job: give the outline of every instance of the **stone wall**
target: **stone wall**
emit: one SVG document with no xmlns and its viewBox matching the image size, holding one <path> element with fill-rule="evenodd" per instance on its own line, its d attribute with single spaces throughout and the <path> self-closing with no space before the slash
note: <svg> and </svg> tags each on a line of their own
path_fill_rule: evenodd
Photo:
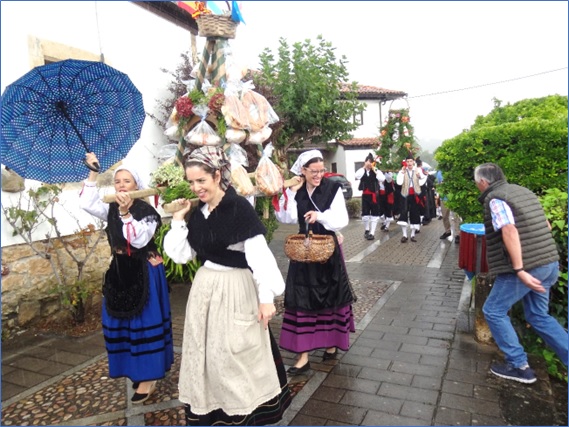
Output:
<svg viewBox="0 0 569 427">
<path fill-rule="evenodd" d="M 55 292 L 57 281 L 50 261 L 36 254 L 28 244 L 21 244 L 2 248 L 2 336 L 6 337 L 27 328 L 40 320 L 68 316 L 69 312 L 61 303 L 59 295 Z M 83 279 L 96 290 L 92 297 L 88 299 L 87 304 L 100 304 L 101 298 L 100 293 L 102 277 L 110 262 L 110 251 L 106 236 L 102 236 L 86 263 L 83 270 Z M 69 283 L 73 283 L 78 273 L 77 265 L 65 251 L 61 242 L 54 241 L 47 251 L 51 256 L 51 260 L 57 265 L 59 260 L 61 270 Z M 67 246 L 78 260 L 84 260 L 88 250 L 93 246 L 97 237 L 97 232 L 91 233 L 87 231 L 80 234 L 66 237 Z M 37 241 L 34 245 L 40 253 L 46 253 L 46 243 Z"/>
</svg>

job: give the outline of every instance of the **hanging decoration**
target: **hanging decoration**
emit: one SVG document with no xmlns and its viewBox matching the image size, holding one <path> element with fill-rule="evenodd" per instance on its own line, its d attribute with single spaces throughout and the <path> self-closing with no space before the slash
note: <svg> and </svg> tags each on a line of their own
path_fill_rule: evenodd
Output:
<svg viewBox="0 0 569 427">
<path fill-rule="evenodd" d="M 397 171 L 401 168 L 401 162 L 410 152 L 414 157 L 420 149 L 419 145 L 415 142 L 414 130 L 410 121 L 409 108 L 404 108 L 400 109 L 390 109 L 384 124 L 380 129 L 379 146 L 375 153 L 382 158 L 382 168 L 386 170 Z"/>
<path fill-rule="evenodd" d="M 200 36 L 207 37 L 201 60 L 194 69 L 195 73 L 187 86 L 187 93 L 176 101 L 166 125 L 165 134 L 178 143 L 175 159 L 179 165 L 183 164 L 184 155 L 199 146 L 207 145 L 223 147 L 231 162 L 235 188 L 246 196 L 259 195 L 276 199 L 283 187 L 282 174 L 271 160 L 272 150 L 263 146 L 272 134 L 271 124 L 278 122 L 279 118 L 266 98 L 255 90 L 252 81 L 243 81 L 246 71 L 237 65 L 232 55 L 228 40 L 235 37 L 235 30 L 240 22 L 244 22 L 236 2 L 226 4 L 230 9 L 220 15 L 214 13 L 199 2 L 182 2 L 185 8 L 190 7 L 198 25 Z M 243 151 L 238 149 L 241 145 L 256 145 L 260 160 L 254 173 L 244 174 Z M 251 191 L 250 178 L 256 182 L 255 192 Z M 268 217 L 268 209 L 264 212 Z"/>
</svg>

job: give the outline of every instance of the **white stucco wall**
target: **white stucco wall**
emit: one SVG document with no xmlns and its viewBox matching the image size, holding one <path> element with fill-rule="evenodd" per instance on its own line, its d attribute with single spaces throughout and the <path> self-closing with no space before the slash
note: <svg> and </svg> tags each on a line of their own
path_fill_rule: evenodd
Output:
<svg viewBox="0 0 569 427">
<path fill-rule="evenodd" d="M 142 94 L 146 112 L 156 113 L 156 101 L 169 95 L 166 89 L 170 77 L 159 69 L 174 70 L 181 60 L 180 53 L 190 50 L 191 38 L 189 32 L 130 2 L 124 1 L 82 1 L 78 2 L 58 1 L 0 1 L 1 21 L 0 81 L 3 93 L 6 87 L 31 69 L 28 41 L 29 36 L 43 40 L 62 44 L 98 55 L 102 50 L 106 63 L 128 75 Z M 139 140 L 128 154 L 127 159 L 136 162 L 147 181 L 151 172 L 156 169 L 158 149 L 169 142 L 154 121 L 147 116 Z M 67 185 L 61 199 L 69 211 L 79 219 L 83 226 L 93 221 L 92 217 L 77 209 L 78 185 Z M 3 247 L 23 242 L 18 238 L 13 237 L 11 228 L 2 214 L 1 241 Z M 1 192 L 1 199 L 4 206 L 9 205 L 19 194 Z M 63 232 L 72 234 L 77 228 L 77 224 L 71 220 Z M 39 230 L 36 238 L 44 238 L 45 230 Z M 26 186 L 38 185 L 38 182 L 26 180 Z M 85 178 L 89 174 L 85 168 Z"/>
<path fill-rule="evenodd" d="M 379 137 L 380 119 L 379 101 L 372 100 L 368 100 L 363 102 L 366 108 L 363 114 L 363 124 L 356 129 L 353 133 L 353 138 L 360 138 Z"/>
</svg>

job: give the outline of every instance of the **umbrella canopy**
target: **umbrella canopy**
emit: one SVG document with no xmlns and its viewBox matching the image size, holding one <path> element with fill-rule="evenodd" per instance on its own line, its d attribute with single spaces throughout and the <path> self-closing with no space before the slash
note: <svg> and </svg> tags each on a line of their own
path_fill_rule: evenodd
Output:
<svg viewBox="0 0 569 427">
<path fill-rule="evenodd" d="M 77 182 L 86 178 L 85 152 L 95 152 L 100 162 L 100 170 L 104 171 L 126 156 L 139 137 L 145 117 L 142 96 L 127 75 L 103 63 L 71 59 L 36 67 L 7 87 L 0 100 L 1 113 L 0 146 L 1 162 L 23 177 L 49 183 Z"/>
</svg>

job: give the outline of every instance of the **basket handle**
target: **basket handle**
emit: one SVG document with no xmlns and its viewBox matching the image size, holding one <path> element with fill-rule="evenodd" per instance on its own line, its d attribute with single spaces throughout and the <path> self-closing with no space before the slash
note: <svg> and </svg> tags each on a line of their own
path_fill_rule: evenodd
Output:
<svg viewBox="0 0 569 427">
<path fill-rule="evenodd" d="M 313 233 L 312 229 L 311 228 L 311 224 L 307 222 L 305 223 L 306 227 L 305 237 L 307 238 L 312 237 Z"/>
</svg>

